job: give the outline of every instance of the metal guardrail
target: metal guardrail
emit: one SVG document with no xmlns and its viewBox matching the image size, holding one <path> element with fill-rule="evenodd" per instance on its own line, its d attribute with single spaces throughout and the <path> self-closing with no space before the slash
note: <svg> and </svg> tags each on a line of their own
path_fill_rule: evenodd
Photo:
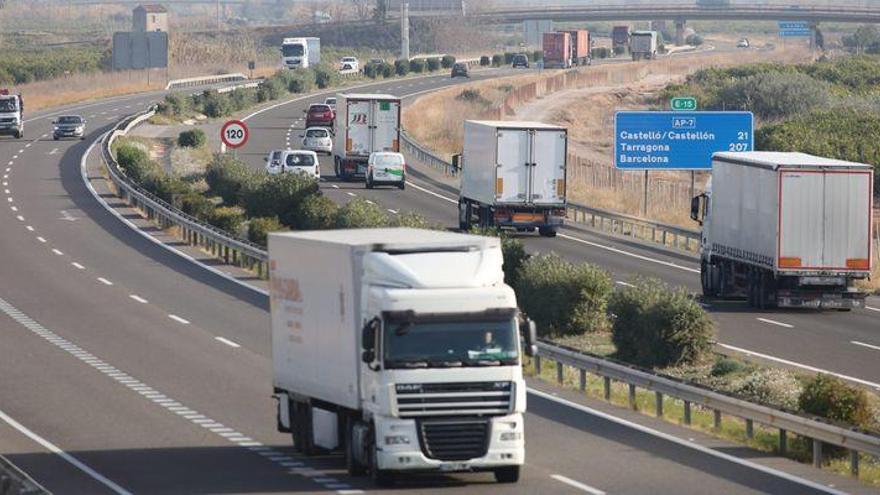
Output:
<svg viewBox="0 0 880 495">
<path fill-rule="evenodd" d="M 628 384 L 630 407 L 636 408 L 636 388 L 646 389 L 655 393 L 656 415 L 663 417 L 663 396 L 669 396 L 684 402 L 683 423 L 689 425 L 691 421 L 691 407 L 695 405 L 714 411 L 714 427 L 720 430 L 722 414 L 746 420 L 746 435 L 752 439 L 754 431 L 754 423 L 779 429 L 779 451 L 784 454 L 787 448 L 787 433 L 793 433 L 812 440 L 814 466 L 821 467 L 823 461 L 822 445 L 827 444 L 845 448 L 850 451 L 850 470 L 853 475 L 858 476 L 860 452 L 874 456 L 880 456 L 880 436 L 822 420 L 772 408 L 637 368 L 605 358 L 587 354 L 541 340 L 538 345 L 539 354 L 534 361 L 536 371 L 540 376 L 542 359 L 555 361 L 557 382 L 563 383 L 566 365 L 579 371 L 579 389 L 586 390 L 588 373 L 604 377 L 604 399 L 610 400 L 612 381 Z"/>
<path fill-rule="evenodd" d="M 19 469 L 7 459 L 0 454 L 0 495 L 52 495 L 49 491 L 38 483 L 24 472 Z"/>
<path fill-rule="evenodd" d="M 244 80 L 249 79 L 246 75 L 239 73 L 230 73 L 210 76 L 206 76 L 172 80 L 168 82 L 165 88 L 167 90 L 184 88 L 186 87 L 201 86 L 211 84 Z"/>
</svg>

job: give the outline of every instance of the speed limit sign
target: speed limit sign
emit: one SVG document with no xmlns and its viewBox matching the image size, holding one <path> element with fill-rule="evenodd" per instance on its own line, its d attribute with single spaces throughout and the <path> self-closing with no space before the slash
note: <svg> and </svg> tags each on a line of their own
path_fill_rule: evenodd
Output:
<svg viewBox="0 0 880 495">
<path fill-rule="evenodd" d="M 227 147 L 235 149 L 244 146 L 248 140 L 249 136 L 249 131 L 247 126 L 244 122 L 237 120 L 231 120 L 224 124 L 221 129 L 221 140 Z"/>
</svg>

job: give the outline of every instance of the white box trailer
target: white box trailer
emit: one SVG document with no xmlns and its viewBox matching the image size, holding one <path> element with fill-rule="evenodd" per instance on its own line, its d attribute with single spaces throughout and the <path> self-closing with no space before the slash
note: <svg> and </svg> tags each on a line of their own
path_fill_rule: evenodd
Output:
<svg viewBox="0 0 880 495">
<path fill-rule="evenodd" d="M 398 97 L 387 94 L 343 94 L 337 94 L 337 111 L 334 123 L 334 166 L 336 175 L 346 180 L 356 177 L 364 177 L 369 156 L 373 151 L 384 151 L 399 152 L 401 120 L 401 103 Z"/>
<path fill-rule="evenodd" d="M 521 367 L 521 352 L 533 352 L 534 325 L 519 325 L 514 292 L 504 284 L 499 239 L 439 231 L 398 228 L 281 233 L 269 235 L 270 294 L 274 388 L 278 404 L 278 430 L 292 433 L 295 447 L 308 455 L 336 449 L 344 450 L 351 475 L 370 473 L 380 482 L 388 481 L 395 471 L 493 471 L 499 481 L 515 482 L 524 461 L 523 422 L 526 394 Z M 517 330 L 527 330 L 524 351 Z"/>
<path fill-rule="evenodd" d="M 722 297 L 747 297 L 751 304 L 760 307 L 776 304 L 785 307 L 827 307 L 844 309 L 862 305 L 865 294 L 855 290 L 852 281 L 870 276 L 872 255 L 872 224 L 873 172 L 871 165 L 830 159 L 799 153 L 767 152 L 720 152 L 713 155 L 710 190 L 694 199 L 691 216 L 703 222 L 702 243 L 702 277 L 704 293 Z"/>
<path fill-rule="evenodd" d="M 536 122 L 496 121 L 469 121 L 464 122 L 464 150 L 462 156 L 461 184 L 459 206 L 460 228 L 468 231 L 472 225 L 510 227 L 525 230 L 538 229 L 542 235 L 553 236 L 563 221 L 566 205 L 565 186 L 567 150 L 567 130 L 562 127 Z"/>
</svg>

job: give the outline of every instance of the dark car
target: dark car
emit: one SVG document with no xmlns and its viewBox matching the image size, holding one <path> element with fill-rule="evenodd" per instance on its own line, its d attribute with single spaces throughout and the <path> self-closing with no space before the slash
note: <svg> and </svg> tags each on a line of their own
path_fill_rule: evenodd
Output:
<svg viewBox="0 0 880 495">
<path fill-rule="evenodd" d="M 528 57 L 524 54 L 515 54 L 512 60 L 512 68 L 518 68 L 520 67 L 525 68 L 529 68 L 529 62 Z"/>
<path fill-rule="evenodd" d="M 61 115 L 54 121 L 53 138 L 54 140 L 58 140 L 63 137 L 70 137 L 82 139 L 85 139 L 85 127 L 86 121 L 81 116 L 75 115 Z"/>
<path fill-rule="evenodd" d="M 306 127 L 323 126 L 328 127 L 332 127 L 334 122 L 335 114 L 332 108 L 326 104 L 312 104 L 306 112 L 307 113 L 306 120 Z"/>
<path fill-rule="evenodd" d="M 469 73 L 468 66 L 463 63 L 455 63 L 452 68 L 451 74 L 451 78 L 460 77 L 464 77 L 469 78 Z"/>
</svg>

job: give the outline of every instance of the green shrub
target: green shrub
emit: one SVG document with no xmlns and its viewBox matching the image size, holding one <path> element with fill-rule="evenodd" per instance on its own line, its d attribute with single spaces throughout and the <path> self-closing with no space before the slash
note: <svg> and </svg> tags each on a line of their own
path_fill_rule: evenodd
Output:
<svg viewBox="0 0 880 495">
<path fill-rule="evenodd" d="M 256 93 L 253 89 L 247 88 L 238 88 L 226 94 L 229 100 L 232 112 L 236 112 L 248 108 L 258 102 L 257 99 Z"/>
<path fill-rule="evenodd" d="M 515 52 L 505 52 L 503 55 L 505 65 L 509 65 L 513 63 L 513 59 L 516 54 Z"/>
<path fill-rule="evenodd" d="M 217 207 L 212 212 L 207 220 L 212 225 L 237 237 L 245 220 L 244 211 L 239 207 Z"/>
<path fill-rule="evenodd" d="M 597 59 L 604 59 L 609 57 L 610 53 L 608 47 L 595 47 L 597 48 L 592 48 L 591 53 L 592 58 Z"/>
<path fill-rule="evenodd" d="M 371 63 L 364 66 L 364 76 L 372 79 L 376 79 L 380 72 L 380 65 Z"/>
<path fill-rule="evenodd" d="M 410 62 L 410 72 L 417 73 L 421 73 L 425 71 L 426 65 L 426 61 L 423 59 L 412 59 Z"/>
<path fill-rule="evenodd" d="M 496 54 L 492 56 L 492 66 L 496 67 L 500 67 L 502 65 L 503 61 L 503 55 L 500 54 Z"/>
<path fill-rule="evenodd" d="M 746 365 L 740 361 L 728 358 L 719 358 L 713 366 L 710 372 L 711 376 L 718 377 L 730 375 L 739 373 L 748 368 Z"/>
<path fill-rule="evenodd" d="M 178 198 L 191 192 L 190 184 L 178 177 L 168 176 L 157 166 L 154 172 L 144 177 L 142 186 L 153 194 L 167 203 L 172 204 L 176 203 Z"/>
<path fill-rule="evenodd" d="M 518 278 L 519 272 L 523 265 L 531 257 L 525 250 L 521 241 L 512 237 L 507 236 L 503 236 L 501 240 L 502 253 L 503 257 L 503 265 L 504 279 L 506 284 L 512 287 L 518 287 Z"/>
<path fill-rule="evenodd" d="M 454 65 L 456 61 L 456 57 L 451 55 L 444 55 L 440 61 L 442 68 L 449 69 Z"/>
<path fill-rule="evenodd" d="M 207 137 L 202 129 L 192 129 L 180 133 L 177 140 L 178 146 L 183 147 L 201 148 L 207 144 Z"/>
<path fill-rule="evenodd" d="M 621 55 L 625 54 L 627 49 L 626 46 L 622 45 L 618 45 L 614 47 L 613 46 L 613 51 L 614 55 Z"/>
<path fill-rule="evenodd" d="M 396 63 L 392 64 L 387 62 L 383 62 L 381 66 L 381 74 L 383 78 L 390 78 L 395 76 L 397 68 Z"/>
<path fill-rule="evenodd" d="M 201 109 L 203 114 L 211 118 L 225 117 L 231 114 L 233 110 L 230 99 L 227 94 L 220 94 L 215 91 L 206 90 L 200 99 Z M 264 89 L 269 82 L 260 87 Z"/>
<path fill-rule="evenodd" d="M 394 62 L 394 68 L 396 75 L 401 76 L 406 76 L 409 72 L 410 68 L 410 64 L 408 60 L 399 59 Z"/>
<path fill-rule="evenodd" d="M 423 216 L 417 213 L 409 211 L 401 213 L 392 217 L 389 222 L 389 225 L 393 227 L 403 227 L 425 229 L 430 229 L 431 226 Z"/>
<path fill-rule="evenodd" d="M 295 226 L 301 204 L 305 198 L 319 191 L 318 182 L 312 178 L 294 172 L 265 177 L 255 188 L 244 191 L 243 200 L 245 209 L 249 217 L 278 217 L 284 225 Z"/>
<path fill-rule="evenodd" d="M 456 99 L 462 101 L 470 103 L 487 104 L 489 103 L 487 99 L 483 97 L 479 90 L 480 89 L 466 89 L 461 91 L 456 97 Z"/>
<path fill-rule="evenodd" d="M 541 335 L 578 335 L 588 332 L 600 331 L 607 328 L 606 307 L 613 286 L 608 273 L 592 265 L 586 264 L 577 265 L 564 260 L 555 254 L 531 257 L 524 262 L 517 275 L 515 288 L 520 305 L 524 312 L 537 323 Z"/>
<path fill-rule="evenodd" d="M 481 66 L 485 67 L 490 65 L 491 63 L 491 58 L 488 56 L 484 55 L 480 57 L 480 66 Z"/>
<path fill-rule="evenodd" d="M 705 310 L 681 288 L 674 289 L 657 280 L 636 280 L 632 287 L 626 287 L 612 294 L 608 308 L 612 319 L 612 339 L 617 349 L 616 358 L 645 367 L 661 367 L 696 363 L 710 352 L 713 339 L 713 329 L 711 320 Z"/>
<path fill-rule="evenodd" d="M 256 100 L 261 103 L 278 99 L 282 97 L 288 89 L 288 86 L 283 83 L 279 78 L 274 77 L 270 77 L 261 84 L 257 90 L 256 96 Z"/>
<path fill-rule="evenodd" d="M 698 46 L 703 45 L 704 41 L 703 37 L 697 34 L 692 34 L 688 36 L 687 35 L 685 42 L 689 45 L 694 46 Z"/>
<path fill-rule="evenodd" d="M 781 369 L 766 368 L 756 370 L 744 377 L 736 380 L 729 387 L 730 391 L 750 401 L 774 407 L 779 407 L 789 410 L 796 410 L 801 392 L 801 384 L 793 374 L 788 371 Z"/>
<path fill-rule="evenodd" d="M 541 50 L 536 50 L 532 52 L 531 56 L 531 60 L 536 62 L 542 60 L 543 60 L 543 51 Z"/>
<path fill-rule="evenodd" d="M 824 374 L 819 374 L 806 382 L 798 403 L 800 410 L 806 413 L 834 421 L 865 428 L 871 427 L 874 422 L 866 391 L 851 385 L 836 377 Z"/>
<path fill-rule="evenodd" d="M 134 144 L 124 143 L 117 147 L 116 152 L 116 158 L 118 163 L 128 177 L 134 182 L 142 185 L 147 177 L 155 174 L 162 173 L 161 167 L 150 159 L 147 152 Z"/>
<path fill-rule="evenodd" d="M 320 194 L 314 194 L 305 198 L 302 203 L 295 227 L 302 230 L 322 230 L 331 229 L 336 226 L 339 207 L 331 200 L 327 197 Z"/>
<path fill-rule="evenodd" d="M 435 71 L 439 70 L 441 66 L 441 59 L 439 58 L 433 57 L 435 58 L 431 58 L 427 59 L 427 70 L 432 72 Z"/>
<path fill-rule="evenodd" d="M 720 109 L 720 103 L 724 103 L 724 108 L 750 110 L 762 119 L 775 119 L 806 112 L 814 108 L 827 107 L 830 98 L 829 85 L 804 74 L 798 73 L 762 73 L 739 80 L 721 89 L 717 102 L 712 106 L 716 109 Z"/>
<path fill-rule="evenodd" d="M 248 224 L 248 231 L 247 236 L 250 241 L 263 246 L 267 246 L 267 237 L 269 233 L 274 232 L 288 230 L 279 220 L 277 217 L 264 217 L 260 218 L 252 218 Z"/>
<path fill-rule="evenodd" d="M 315 80 L 316 76 L 309 71 L 292 71 L 287 81 L 287 91 L 291 93 L 299 94 L 308 92 L 312 90 L 315 84 Z"/>
<path fill-rule="evenodd" d="M 336 228 L 375 228 L 388 226 L 389 220 L 384 210 L 376 204 L 368 202 L 366 199 L 358 197 L 339 209 L 336 220 Z"/>
<path fill-rule="evenodd" d="M 37 49 L 16 49 L 13 42 L 6 42 L 4 46 L 4 52 L 0 60 L 0 85 L 18 85 L 31 82 L 58 78 L 71 73 L 94 73 L 109 68 L 109 59 L 101 46 L 79 46 L 75 47 L 53 46 L 47 46 Z"/>
<path fill-rule="evenodd" d="M 337 70 L 332 66 L 321 64 L 314 69 L 315 83 L 319 89 L 324 89 L 338 84 L 340 80 L 340 76 Z"/>
<path fill-rule="evenodd" d="M 192 98 L 188 95 L 181 93 L 173 93 L 165 96 L 162 108 L 162 113 L 171 116 L 178 117 L 188 115 L 192 109 Z"/>
<path fill-rule="evenodd" d="M 244 162 L 226 154 L 215 154 L 212 160 L 207 167 L 205 179 L 211 192 L 216 195 L 221 197 L 226 205 L 238 205 L 242 204 L 243 195 L 248 191 L 257 187 L 258 183 L 266 177 L 256 171 L 251 171 Z"/>
<path fill-rule="evenodd" d="M 191 192 L 177 198 L 176 206 L 186 213 L 201 220 L 208 220 L 215 207 L 212 201 L 201 194 L 195 192 Z"/>
</svg>

